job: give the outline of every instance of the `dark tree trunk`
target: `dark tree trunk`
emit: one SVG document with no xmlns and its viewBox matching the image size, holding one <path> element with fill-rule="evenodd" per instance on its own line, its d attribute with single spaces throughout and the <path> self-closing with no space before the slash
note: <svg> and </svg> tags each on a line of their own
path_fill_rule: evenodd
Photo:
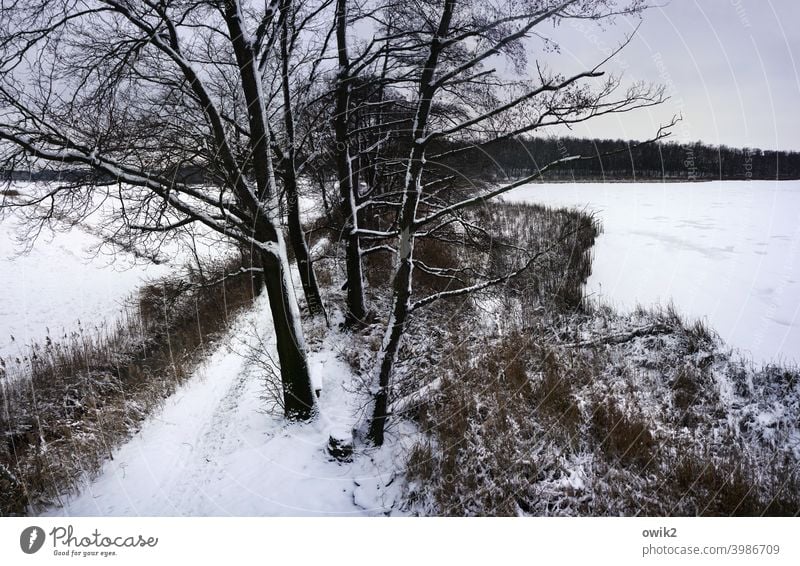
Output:
<svg viewBox="0 0 800 566">
<path fill-rule="evenodd" d="M 258 190 L 257 201 L 252 204 L 253 196 L 246 194 L 242 195 L 254 218 L 254 237 L 268 247 L 261 255 L 265 284 L 273 317 L 284 397 L 285 416 L 292 419 L 307 419 L 313 416 L 315 409 L 315 397 L 312 390 L 299 312 L 289 270 L 289 265 L 281 229 L 277 222 L 279 203 L 275 181 L 275 173 L 269 141 L 271 137 L 252 43 L 248 41 L 240 17 L 239 3 L 235 0 L 227 0 L 224 5 L 226 22 L 232 43 L 242 84 L 242 88 L 249 112 L 251 160 Z"/>
<path fill-rule="evenodd" d="M 332 213 L 327 194 L 326 180 L 324 177 L 320 177 L 318 181 L 319 182 L 322 198 L 324 211 L 326 219 L 330 224 L 332 221 Z"/>
<path fill-rule="evenodd" d="M 283 178 L 287 209 L 287 217 L 290 243 L 292 247 L 310 315 L 327 317 L 310 256 L 300 217 L 296 167 L 295 129 L 289 75 L 290 52 L 289 47 L 289 29 L 291 0 L 283 0 L 281 7 L 283 14 L 280 36 L 281 66 L 284 124 L 287 138 L 287 146 L 284 156 Z"/>
<path fill-rule="evenodd" d="M 315 397 L 312 390 L 304 340 L 302 333 L 293 290 L 290 288 L 291 280 L 287 271 L 288 261 L 282 261 L 271 253 L 263 253 L 262 257 L 265 284 L 272 313 L 284 394 L 284 413 L 287 418 L 305 420 L 313 416 L 315 409 Z"/>
<path fill-rule="evenodd" d="M 263 269 L 263 264 L 260 253 L 255 253 L 252 249 L 241 252 L 247 262 L 243 262 L 244 266 L 248 261 L 251 268 L 255 269 L 251 277 L 252 293 L 253 297 L 260 296 L 265 286 L 265 283 Z"/>
<path fill-rule="evenodd" d="M 379 357 L 378 389 L 374 396 L 374 404 L 373 414 L 368 433 L 368 439 L 376 446 L 382 445 L 384 441 L 385 425 L 388 415 L 390 384 L 391 376 L 409 312 L 410 291 L 412 279 L 412 272 L 411 249 L 406 259 L 402 259 L 394 280 L 394 295 L 393 308 L 383 347 Z M 413 249 L 413 238 L 408 243 Z"/>
<path fill-rule="evenodd" d="M 336 30 L 339 70 L 336 88 L 334 126 L 336 145 L 336 162 L 340 193 L 340 203 L 342 215 L 344 220 L 343 233 L 346 249 L 347 305 L 346 324 L 351 325 L 362 325 L 366 316 L 360 241 L 358 230 L 357 185 L 355 181 L 348 134 L 349 104 L 350 96 L 349 58 L 347 50 L 347 0 L 337 0 L 336 17 Z"/>
<path fill-rule="evenodd" d="M 301 223 L 297 196 L 296 179 L 293 173 L 284 176 L 284 187 L 286 191 L 287 215 L 289 238 L 294 254 L 309 312 L 313 316 L 323 316 L 327 321 L 327 316 L 320 292 L 305 236 Z M 294 159 L 291 157 L 287 167 L 294 167 Z"/>
<path fill-rule="evenodd" d="M 421 180 L 424 166 L 425 146 L 424 138 L 435 92 L 433 85 L 441 49 L 440 42 L 447 36 L 455 2 L 451 0 L 445 0 L 439 26 L 435 35 L 440 41 L 433 41 L 427 61 L 420 78 L 417 109 L 414 124 L 412 148 L 408 159 L 404 190 L 404 197 L 398 223 L 400 233 L 398 253 L 399 263 L 393 282 L 393 296 L 391 316 L 387 327 L 379 360 L 378 389 L 375 395 L 374 411 L 368 434 L 369 440 L 378 447 L 384 442 L 385 424 L 389 414 L 389 399 L 393 369 L 411 307 L 413 264 L 417 209 L 421 193 Z"/>
</svg>

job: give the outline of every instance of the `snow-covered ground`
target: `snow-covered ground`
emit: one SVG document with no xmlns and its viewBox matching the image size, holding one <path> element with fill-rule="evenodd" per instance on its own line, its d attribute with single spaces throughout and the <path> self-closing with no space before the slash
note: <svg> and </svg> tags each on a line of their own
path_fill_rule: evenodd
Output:
<svg viewBox="0 0 800 566">
<path fill-rule="evenodd" d="M 288 423 L 279 415 L 266 414 L 262 379 L 247 363 L 247 348 L 262 340 L 271 343 L 272 324 L 264 296 L 231 327 L 228 340 L 221 340 L 191 377 L 105 464 L 97 477 L 88 479 L 77 494 L 63 496 L 62 505 L 44 511 L 49 516 L 90 515 L 369 515 L 405 512 L 400 500 L 405 481 L 402 473 L 405 444 L 417 437 L 414 430 L 403 430 L 378 451 L 360 448 L 350 463 L 334 461 L 325 450 L 331 431 L 340 437 L 358 423 L 367 401 L 348 365 L 336 355 L 349 342 L 338 334 L 336 320 L 310 355 L 313 372 L 322 386 L 321 417 L 311 424 Z M 756 359 L 800 359 L 800 274 L 795 259 L 800 248 L 800 183 L 750 183 L 681 184 L 572 184 L 531 185 L 513 192 L 506 199 L 596 210 L 605 228 L 596 245 L 594 272 L 588 284 L 589 291 L 622 308 L 672 301 L 687 315 L 706 318 L 731 345 L 753 353 Z M 19 285 L 21 292 L 35 293 L 33 303 L 52 330 L 50 310 L 62 300 L 57 284 L 70 282 L 70 290 L 88 301 L 97 294 L 66 277 L 82 265 L 96 275 L 91 285 L 105 277 L 116 302 L 139 284 L 133 280 L 126 289 L 118 273 L 70 259 L 63 236 L 31 264 L 56 281 L 52 291 L 35 291 L 36 282 Z M 96 313 L 109 314 L 100 303 L 78 303 L 63 309 L 65 327 L 70 313 L 81 317 L 96 304 Z M 14 259 L 2 273 L 17 272 L 30 257 Z M 8 304 L 13 312 L 30 312 L 17 301 Z M 77 248 L 88 234 L 72 232 Z M 20 274 L 9 281 L 18 286 Z"/>
<path fill-rule="evenodd" d="M 19 242 L 21 218 L 11 213 L 0 222 L 0 357 L 16 356 L 24 352 L 30 342 L 41 342 L 48 336 L 55 340 L 80 329 L 91 333 L 104 324 L 111 324 L 124 310 L 126 301 L 146 280 L 166 275 L 195 260 L 194 255 L 186 245 L 186 240 L 176 238 L 163 247 L 160 256 L 166 262 L 158 265 L 120 250 L 113 253 L 106 247 L 97 252 L 101 239 L 98 233 L 103 229 L 102 206 L 83 225 L 64 231 L 43 230 L 29 251 Z M 224 256 L 230 249 L 211 238 L 196 237 L 192 242 L 201 258 Z M 18 182 L 13 187 L 24 194 L 28 191 L 30 183 Z"/>
<path fill-rule="evenodd" d="M 126 298 L 148 278 L 168 273 L 169 266 L 137 263 L 129 256 L 120 253 L 114 258 L 95 255 L 88 251 L 99 242 L 96 236 L 85 230 L 73 229 L 68 232 L 53 234 L 43 233 L 29 253 L 20 255 L 21 248 L 15 240 L 18 224 L 14 217 L 0 222 L 0 345 L 0 357 L 17 355 L 32 341 L 42 342 L 48 335 L 55 339 L 78 330 L 78 321 L 85 330 L 90 330 L 106 321 L 110 321 L 120 314 Z"/>
<path fill-rule="evenodd" d="M 64 506 L 45 511 L 48 516 L 77 515 L 127 516 L 180 515 L 188 516 L 229 515 L 241 516 L 312 515 L 371 515 L 389 512 L 398 504 L 401 481 L 393 475 L 403 466 L 395 452 L 399 448 L 390 442 L 379 451 L 357 453 L 352 463 L 340 463 L 329 456 L 325 449 L 330 432 L 350 431 L 358 419 L 360 406 L 348 366 L 336 358 L 336 343 L 341 341 L 334 330 L 310 359 L 312 370 L 324 385 L 320 399 L 321 417 L 311 424 L 287 423 L 281 416 L 264 413 L 263 382 L 247 368 L 247 343 L 258 343 L 257 337 L 269 344 L 274 344 L 268 305 L 263 295 L 253 309 L 241 316 L 230 331 L 230 345 L 221 344 L 178 392 L 168 399 L 164 408 L 147 421 L 135 436 L 114 453 L 114 459 L 106 462 L 99 476 L 85 487 L 79 495 L 64 500 Z"/>
<path fill-rule="evenodd" d="M 531 184 L 512 191 L 504 199 L 511 202 L 532 202 L 553 206 L 569 206 L 595 212 L 602 222 L 603 232 L 596 242 L 591 276 L 586 290 L 603 301 L 623 310 L 671 302 L 686 316 L 706 320 L 728 344 L 757 361 L 800 362 L 800 182 L 750 181 L 700 183 L 575 183 Z"/>
<path fill-rule="evenodd" d="M 113 449 L 113 459 L 107 460 L 97 477 L 87 478 L 78 493 L 62 496 L 61 505 L 44 511 L 50 516 L 223 515 L 364 515 L 397 513 L 402 479 L 395 476 L 402 467 L 399 446 L 390 442 L 380 450 L 358 451 L 351 462 L 340 463 L 325 451 L 331 434 L 345 439 L 362 416 L 366 401 L 348 366 L 336 357 L 345 342 L 333 329 L 309 356 L 315 383 L 321 383 L 320 415 L 312 424 L 288 423 L 279 415 L 267 414 L 263 376 L 247 363 L 253 349 L 266 342 L 274 350 L 273 330 L 268 305 L 263 296 L 251 310 L 242 314 L 227 335 L 207 356 L 191 377 L 126 443 Z M 170 273 L 192 258 L 177 242 L 165 265 L 146 263 L 121 252 L 111 258 L 88 253 L 99 241 L 96 222 L 62 233 L 42 235 L 29 253 L 21 255 L 15 238 L 20 221 L 13 216 L 0 221 L 0 283 L 4 291 L 0 301 L 0 357 L 19 354 L 30 341 L 42 341 L 48 335 L 55 339 L 80 329 L 90 332 L 119 315 L 127 298 L 148 279 Z M 201 257 L 220 257 L 228 248 L 200 240 Z M 308 215 L 317 213 L 306 198 L 303 211 Z"/>
</svg>

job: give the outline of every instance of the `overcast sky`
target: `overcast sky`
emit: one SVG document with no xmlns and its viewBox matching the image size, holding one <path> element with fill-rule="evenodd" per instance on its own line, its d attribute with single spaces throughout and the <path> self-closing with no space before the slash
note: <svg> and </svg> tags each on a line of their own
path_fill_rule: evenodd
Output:
<svg viewBox="0 0 800 566">
<path fill-rule="evenodd" d="M 590 122 L 574 131 L 572 135 L 633 139 L 644 139 L 652 136 L 659 124 L 668 121 L 673 114 L 683 114 L 683 122 L 674 128 L 674 139 L 683 142 L 701 140 L 707 143 L 778 149 L 800 150 L 800 0 L 662 0 L 664 5 L 647 10 L 636 37 L 608 69 L 623 72 L 630 80 L 646 80 L 664 84 L 671 99 L 662 107 Z M 614 28 L 604 31 L 581 24 L 566 24 L 555 32 L 561 44 L 560 64 L 588 65 L 596 61 L 603 51 L 616 46 L 624 32 L 631 33 L 635 21 L 618 21 Z"/>
</svg>

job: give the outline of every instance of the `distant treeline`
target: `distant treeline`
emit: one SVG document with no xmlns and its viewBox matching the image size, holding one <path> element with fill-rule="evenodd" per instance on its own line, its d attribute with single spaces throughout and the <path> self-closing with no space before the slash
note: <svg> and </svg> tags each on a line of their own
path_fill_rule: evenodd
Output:
<svg viewBox="0 0 800 566">
<path fill-rule="evenodd" d="M 621 140 L 611 140 L 553 137 L 506 140 L 480 146 L 472 146 L 453 144 L 432 144 L 431 162 L 444 166 L 444 171 L 473 178 L 518 177 L 530 175 L 554 160 L 576 155 L 594 157 L 569 162 L 544 174 L 544 179 L 623 180 L 689 180 L 800 179 L 800 152 L 779 151 L 707 145 L 702 143 L 680 144 L 675 142 L 642 144 Z M 68 169 L 60 170 L 48 169 L 40 171 L 6 171 L 0 173 L 5 180 L 53 181 L 78 183 L 83 179 L 97 174 L 86 170 Z M 193 183 L 214 183 L 199 168 L 184 168 L 179 171 L 164 172 L 179 181 Z M 405 148 L 395 148 L 401 152 Z"/>
<path fill-rule="evenodd" d="M 0 182 L 9 180 L 18 181 L 54 182 L 79 184 L 83 182 L 111 182 L 115 180 L 109 175 L 105 175 L 89 169 L 69 168 L 62 169 L 49 167 L 40 170 L 28 171 L 16 171 L 0 170 Z M 178 182 L 197 184 L 209 182 L 208 178 L 200 168 L 194 167 L 184 167 L 178 171 L 172 170 L 159 172 L 163 176 L 170 176 Z"/>
<path fill-rule="evenodd" d="M 529 176 L 551 161 L 575 155 L 594 156 L 590 159 L 572 161 L 546 173 L 544 177 L 548 179 L 673 180 L 800 179 L 800 152 L 774 151 L 757 149 L 707 145 L 702 143 L 682 144 L 672 142 L 637 145 L 635 141 L 565 138 L 530 138 L 497 142 L 481 148 L 466 149 L 445 158 L 447 166 L 463 174 L 478 175 L 492 174 L 513 177 Z"/>
</svg>

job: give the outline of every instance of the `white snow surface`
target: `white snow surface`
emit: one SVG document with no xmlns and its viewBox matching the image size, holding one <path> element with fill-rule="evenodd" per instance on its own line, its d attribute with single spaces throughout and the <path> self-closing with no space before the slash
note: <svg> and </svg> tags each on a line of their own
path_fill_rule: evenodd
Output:
<svg viewBox="0 0 800 566">
<path fill-rule="evenodd" d="M 98 477 L 86 484 L 78 495 L 65 498 L 62 506 L 46 510 L 45 516 L 240 516 L 375 515 L 397 512 L 401 482 L 395 471 L 402 468 L 398 444 L 390 441 L 379 450 L 357 451 L 351 463 L 340 463 L 329 456 L 325 449 L 330 434 L 349 434 L 358 421 L 363 402 L 355 392 L 354 379 L 348 365 L 336 358 L 337 332 L 333 329 L 321 348 L 310 354 L 311 370 L 323 384 L 319 417 L 311 423 L 289 423 L 280 415 L 268 415 L 264 410 L 263 381 L 246 367 L 246 342 L 255 343 L 253 331 L 272 347 L 274 334 L 267 300 L 263 297 L 234 323 L 227 340 L 217 346 L 200 368 L 129 441 L 114 451 L 113 460 L 107 461 Z"/>
<path fill-rule="evenodd" d="M 97 247 L 103 242 L 98 234 L 104 227 L 102 206 L 81 224 L 66 231 L 44 229 L 28 252 L 18 240 L 22 219 L 15 214 L 8 214 L 0 223 L 0 358 L 24 355 L 28 345 L 34 342 L 42 343 L 47 337 L 57 340 L 79 330 L 94 332 L 112 323 L 123 314 L 128 299 L 148 280 L 168 275 L 195 259 L 185 240 L 177 237 L 163 246 L 161 256 L 167 262 L 158 265 L 123 251 Z M 197 234 L 192 242 L 202 260 L 222 257 L 231 249 L 211 236 L 207 237 Z M 18 182 L 13 187 L 25 194 L 32 183 Z"/>
<path fill-rule="evenodd" d="M 595 244 L 592 274 L 587 283 L 587 293 L 621 310 L 672 302 L 684 316 L 707 321 L 728 344 L 758 363 L 777 362 L 800 363 L 800 181 L 729 181 L 696 183 L 535 183 L 514 190 L 505 195 L 505 201 L 536 203 L 556 207 L 572 207 L 594 212 L 602 223 L 602 233 Z"/>
<path fill-rule="evenodd" d="M 41 342 L 48 336 L 56 339 L 78 330 L 78 325 L 89 331 L 121 314 L 126 298 L 137 289 L 149 278 L 168 273 L 171 267 L 164 265 L 143 264 L 124 254 L 117 254 L 115 258 L 89 253 L 90 249 L 98 243 L 97 236 L 78 228 L 62 233 L 42 234 L 29 253 L 20 254 L 21 247 L 15 239 L 18 226 L 16 218 L 10 218 L 0 222 L 0 347 L 0 357 L 20 355 L 31 341 Z"/>
</svg>

